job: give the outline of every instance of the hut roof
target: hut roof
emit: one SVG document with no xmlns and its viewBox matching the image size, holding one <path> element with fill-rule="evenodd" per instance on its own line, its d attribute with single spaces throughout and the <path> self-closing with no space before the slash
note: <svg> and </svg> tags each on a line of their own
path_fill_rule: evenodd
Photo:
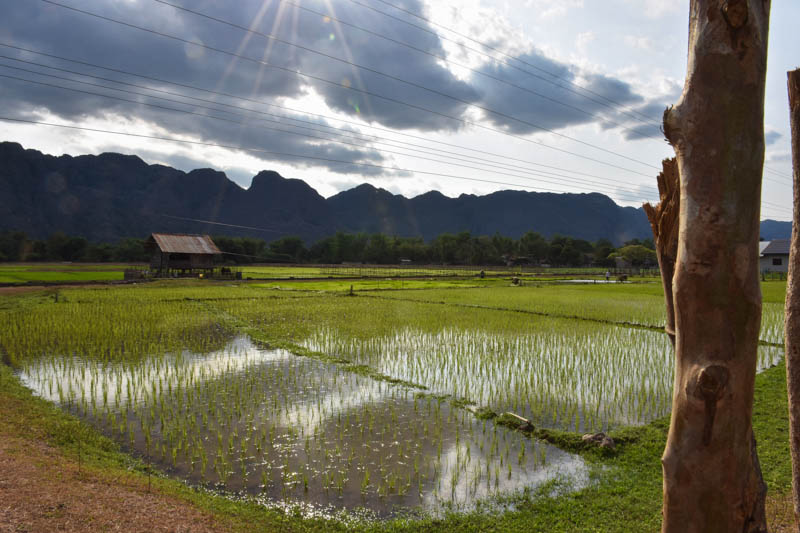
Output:
<svg viewBox="0 0 800 533">
<path fill-rule="evenodd" d="M 789 255 L 790 251 L 790 239 L 777 239 L 769 242 L 769 244 L 761 251 L 761 255 Z"/>
<path fill-rule="evenodd" d="M 221 252 L 208 235 L 178 234 L 168 234 L 152 233 L 150 239 L 164 253 L 206 254 L 221 254 Z"/>
</svg>

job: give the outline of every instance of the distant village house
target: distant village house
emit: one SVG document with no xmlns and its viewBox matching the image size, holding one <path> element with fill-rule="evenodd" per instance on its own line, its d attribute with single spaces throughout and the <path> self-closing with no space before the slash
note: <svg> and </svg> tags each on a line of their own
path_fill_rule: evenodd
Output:
<svg viewBox="0 0 800 533">
<path fill-rule="evenodd" d="M 784 273 L 788 272 L 790 241 L 789 239 L 778 239 L 770 241 L 759 241 L 759 269 L 762 273 L 767 272 L 780 272 Z"/>
</svg>

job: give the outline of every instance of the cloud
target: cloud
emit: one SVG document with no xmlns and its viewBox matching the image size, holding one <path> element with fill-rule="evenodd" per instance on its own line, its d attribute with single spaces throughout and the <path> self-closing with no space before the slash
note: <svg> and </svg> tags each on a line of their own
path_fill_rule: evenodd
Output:
<svg viewBox="0 0 800 533">
<path fill-rule="evenodd" d="M 576 47 L 580 52 L 585 54 L 588 46 L 591 42 L 596 40 L 596 35 L 593 31 L 588 31 L 577 34 L 579 35 L 576 38 Z"/>
<path fill-rule="evenodd" d="M 782 136 L 782 134 L 774 130 L 770 130 L 765 133 L 765 144 L 768 146 L 772 145 L 778 141 Z"/>
<path fill-rule="evenodd" d="M 557 1 L 545 0 L 526 0 L 525 7 L 536 11 L 538 18 L 543 19 L 562 17 L 567 14 L 570 10 L 583 8 L 584 4 L 583 0 L 561 0 Z"/>
<path fill-rule="evenodd" d="M 633 5 L 637 9 L 641 10 L 642 13 L 649 18 L 654 19 L 673 14 L 680 13 L 687 8 L 685 0 L 626 0 L 627 3 Z"/>
<path fill-rule="evenodd" d="M 477 74 L 459 77 L 437 57 L 452 53 L 424 21 L 415 20 L 415 28 L 351 3 L 336 3 L 332 15 L 423 51 L 415 51 L 277 1 L 241 0 L 234 4 L 205 0 L 185 4 L 193 9 L 327 54 L 320 55 L 162 5 L 143 7 L 137 2 L 80 1 L 75 6 L 214 48 L 209 49 L 36 2 L 22 2 L 0 16 L 0 35 L 15 45 L 148 76 L 141 78 L 0 47 L 0 54 L 140 85 L 135 88 L 95 79 L 90 82 L 150 96 L 65 81 L 0 67 L 0 74 L 41 82 L 37 84 L 2 77 L 0 111 L 6 115 L 31 118 L 49 114 L 74 123 L 101 118 L 125 123 L 134 118 L 172 136 L 185 136 L 211 143 L 262 149 L 268 153 L 249 152 L 266 163 L 276 161 L 299 167 L 321 167 L 340 174 L 401 177 L 407 173 L 395 170 L 391 154 L 384 154 L 352 126 L 345 131 L 356 138 L 345 138 L 323 127 L 337 124 L 302 112 L 288 112 L 266 105 L 315 97 L 336 113 L 382 127 L 430 132 L 453 132 L 464 128 L 464 117 L 478 117 L 511 133 L 525 134 L 599 121 L 596 115 L 621 121 L 608 100 L 631 106 L 648 104 L 629 83 L 610 75 L 587 73 L 522 44 L 518 35 L 506 37 L 496 31 L 491 44 L 505 50 L 527 50 L 504 62 L 481 60 L 480 70 L 528 90 L 521 90 Z M 580 0 L 559 3 L 554 12 L 553 3 L 534 0 L 544 16 L 555 16 L 557 11 L 581 6 Z M 318 0 L 302 4 L 321 12 L 330 12 L 329 2 Z M 405 0 L 403 7 L 414 12 L 426 12 L 420 0 Z M 147 90 L 178 92 L 195 100 Z M 197 87 L 241 98 L 236 98 L 191 89 Z M 89 81 L 83 77 L 61 72 L 58 76 Z M 499 111 L 476 113 L 472 105 Z M 303 120 L 303 125 L 265 112 Z M 19 67 L 20 63 L 0 58 L 2 64 Z M 44 68 L 24 66 L 43 73 L 57 74 Z M 242 57 L 221 53 L 212 49 L 231 51 Z M 320 125 L 318 133 L 304 129 Z M 157 80 L 168 80 L 184 86 L 176 86 Z M 576 82 L 590 92 L 569 85 Z"/>
<path fill-rule="evenodd" d="M 627 35 L 624 37 L 624 41 L 627 46 L 640 49 L 647 51 L 653 50 L 654 46 L 652 39 L 644 36 Z"/>
<path fill-rule="evenodd" d="M 525 65 L 524 69 L 502 64 L 487 65 L 482 70 L 487 71 L 494 77 L 508 80 L 515 85 L 526 88 L 529 92 L 477 76 L 473 80 L 473 84 L 483 91 L 482 106 L 504 113 L 507 117 L 485 112 L 485 119 L 515 134 L 527 134 L 598 121 L 597 115 L 604 115 L 616 105 L 633 105 L 643 101 L 643 97 L 635 93 L 630 85 L 622 80 L 599 74 L 574 72 L 570 66 L 556 61 L 534 51 L 518 58 Z"/>
</svg>

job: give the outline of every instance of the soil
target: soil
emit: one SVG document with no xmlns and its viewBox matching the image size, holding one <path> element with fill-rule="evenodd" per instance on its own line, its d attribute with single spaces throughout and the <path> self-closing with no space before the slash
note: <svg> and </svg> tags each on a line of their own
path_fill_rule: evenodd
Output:
<svg viewBox="0 0 800 533">
<path fill-rule="evenodd" d="M 83 468 L 79 471 L 77 462 L 64 456 L 56 449 L 46 444 L 2 434 L 0 438 L 0 532 L 64 532 L 107 531 L 144 532 L 211 532 L 229 530 L 210 515 L 168 495 L 148 491 L 147 483 L 126 475 L 116 479 L 104 474 Z"/>
</svg>

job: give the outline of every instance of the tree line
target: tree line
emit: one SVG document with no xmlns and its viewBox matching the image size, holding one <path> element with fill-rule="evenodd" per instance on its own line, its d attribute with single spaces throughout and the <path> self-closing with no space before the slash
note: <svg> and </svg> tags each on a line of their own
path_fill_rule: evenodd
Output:
<svg viewBox="0 0 800 533">
<path fill-rule="evenodd" d="M 653 241 L 633 239 L 616 248 L 607 238 L 593 242 L 555 234 L 549 239 L 531 230 L 517 239 L 497 234 L 490 236 L 477 236 L 465 231 L 457 234 L 444 233 L 427 242 L 419 237 L 401 237 L 382 234 L 348 233 L 340 232 L 321 239 L 308 246 L 301 237 L 289 236 L 270 241 L 248 237 L 211 236 L 224 255 L 224 262 L 232 264 L 242 264 L 267 262 L 333 264 L 344 263 L 397 264 L 406 260 L 416 264 L 495 265 L 510 263 L 559 266 L 595 266 L 614 267 L 618 257 L 633 266 L 656 266 L 656 259 Z M 42 240 L 29 238 L 23 231 L 0 231 L 0 261 L 19 262 L 67 261 L 76 262 L 147 262 L 150 258 L 145 238 L 124 238 L 115 243 L 93 243 L 82 237 L 56 232 Z"/>
</svg>

